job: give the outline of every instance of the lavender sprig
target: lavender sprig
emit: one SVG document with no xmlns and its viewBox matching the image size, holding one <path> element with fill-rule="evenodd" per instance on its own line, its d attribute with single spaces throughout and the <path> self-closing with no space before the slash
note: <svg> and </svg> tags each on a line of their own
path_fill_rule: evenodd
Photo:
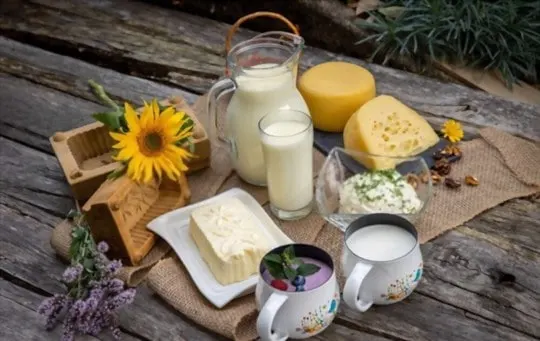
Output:
<svg viewBox="0 0 540 341">
<path fill-rule="evenodd" d="M 96 245 L 91 235 L 90 231 L 81 214 L 70 214 L 74 220 L 73 237 L 70 253 L 71 265 L 63 272 L 62 281 L 67 287 L 67 292 L 63 294 L 57 294 L 44 300 L 38 309 L 38 313 L 46 317 L 46 330 L 52 330 L 60 322 L 62 322 L 63 330 L 61 341 L 71 341 L 79 334 L 97 335 L 102 331 L 108 328 L 116 339 L 120 339 L 117 314 L 122 307 L 132 303 L 136 294 L 136 289 L 126 287 L 123 281 L 114 277 L 122 267 L 122 263 L 118 260 L 109 261 L 105 254 L 109 250 L 109 246 L 103 240 Z"/>
</svg>

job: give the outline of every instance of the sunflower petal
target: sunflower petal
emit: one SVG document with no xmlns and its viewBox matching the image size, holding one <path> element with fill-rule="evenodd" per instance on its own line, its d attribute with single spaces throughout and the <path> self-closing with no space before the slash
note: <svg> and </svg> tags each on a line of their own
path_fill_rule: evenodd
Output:
<svg viewBox="0 0 540 341">
<path fill-rule="evenodd" d="M 133 109 L 129 103 L 125 102 L 124 107 L 125 111 L 125 115 L 124 116 L 126 120 L 128 127 L 129 131 L 136 134 L 139 133 L 140 129 L 139 119 L 137 114 L 134 109 Z"/>
<path fill-rule="evenodd" d="M 125 134 L 113 132 L 109 132 L 109 135 L 115 140 L 119 142 L 125 141 L 124 140 L 128 137 Z"/>
<path fill-rule="evenodd" d="M 157 99 L 154 98 L 152 102 L 153 116 L 155 121 L 156 120 L 159 118 L 160 114 L 160 110 L 159 105 Z"/>
<path fill-rule="evenodd" d="M 159 117 L 159 121 L 160 125 L 165 126 L 167 126 L 169 121 L 174 114 L 175 114 L 175 110 L 174 107 L 168 107 L 162 112 L 161 113 Z"/>
</svg>

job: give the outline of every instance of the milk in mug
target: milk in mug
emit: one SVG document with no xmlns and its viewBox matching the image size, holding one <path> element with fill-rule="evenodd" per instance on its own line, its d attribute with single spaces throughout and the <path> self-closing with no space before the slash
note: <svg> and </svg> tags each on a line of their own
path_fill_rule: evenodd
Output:
<svg viewBox="0 0 540 341">
<path fill-rule="evenodd" d="M 239 75 L 235 77 L 236 89 L 227 108 L 227 118 L 226 127 L 227 135 L 232 147 L 232 164 L 240 177 L 251 184 L 260 185 L 266 185 L 266 169 L 262 151 L 258 127 L 258 122 L 264 115 L 279 109 L 291 109 L 309 113 L 306 103 L 294 84 L 294 77 L 292 71 L 283 66 L 275 64 L 261 64 L 244 71 Z"/>
<path fill-rule="evenodd" d="M 261 138 L 266 166 L 266 170 L 270 203 L 278 209 L 286 211 L 297 211 L 311 204 L 313 197 L 312 155 L 313 135 L 311 120 L 307 119 L 303 122 L 288 120 L 282 120 L 270 124 L 262 130 Z"/>
<path fill-rule="evenodd" d="M 412 250 L 416 244 L 416 240 L 414 236 L 406 230 L 396 226 L 385 224 L 377 224 L 375 225 L 367 226 L 360 229 L 355 232 L 347 238 L 346 243 L 349 249 L 357 256 L 364 259 L 372 261 L 388 261 L 402 257 Z"/>
</svg>

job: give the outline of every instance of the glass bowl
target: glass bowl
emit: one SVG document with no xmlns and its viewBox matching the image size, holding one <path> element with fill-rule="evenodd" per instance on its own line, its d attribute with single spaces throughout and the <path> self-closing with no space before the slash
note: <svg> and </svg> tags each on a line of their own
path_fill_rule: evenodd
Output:
<svg viewBox="0 0 540 341">
<path fill-rule="evenodd" d="M 432 192 L 432 184 L 429 167 L 423 158 L 419 156 L 409 157 L 397 157 L 376 155 L 335 147 L 329 153 L 319 173 L 316 184 L 315 195 L 318 211 L 326 220 L 344 231 L 351 222 L 365 215 L 375 213 L 392 213 L 403 217 L 414 223 L 418 218 L 427 204 Z"/>
</svg>

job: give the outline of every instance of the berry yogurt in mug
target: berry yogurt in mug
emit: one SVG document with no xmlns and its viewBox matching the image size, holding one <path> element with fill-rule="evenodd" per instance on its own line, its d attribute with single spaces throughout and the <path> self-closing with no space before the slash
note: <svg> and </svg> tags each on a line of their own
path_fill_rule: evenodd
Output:
<svg viewBox="0 0 540 341">
<path fill-rule="evenodd" d="M 284 272 L 279 274 L 277 277 L 272 275 L 268 267 L 263 271 L 262 276 L 266 283 L 279 290 L 292 292 L 297 291 L 308 291 L 319 287 L 328 281 L 334 271 L 325 263 L 316 259 L 308 257 L 295 257 L 293 261 L 292 269 L 297 271 L 293 274 Z M 286 278 L 288 274 L 290 278 Z"/>
</svg>

